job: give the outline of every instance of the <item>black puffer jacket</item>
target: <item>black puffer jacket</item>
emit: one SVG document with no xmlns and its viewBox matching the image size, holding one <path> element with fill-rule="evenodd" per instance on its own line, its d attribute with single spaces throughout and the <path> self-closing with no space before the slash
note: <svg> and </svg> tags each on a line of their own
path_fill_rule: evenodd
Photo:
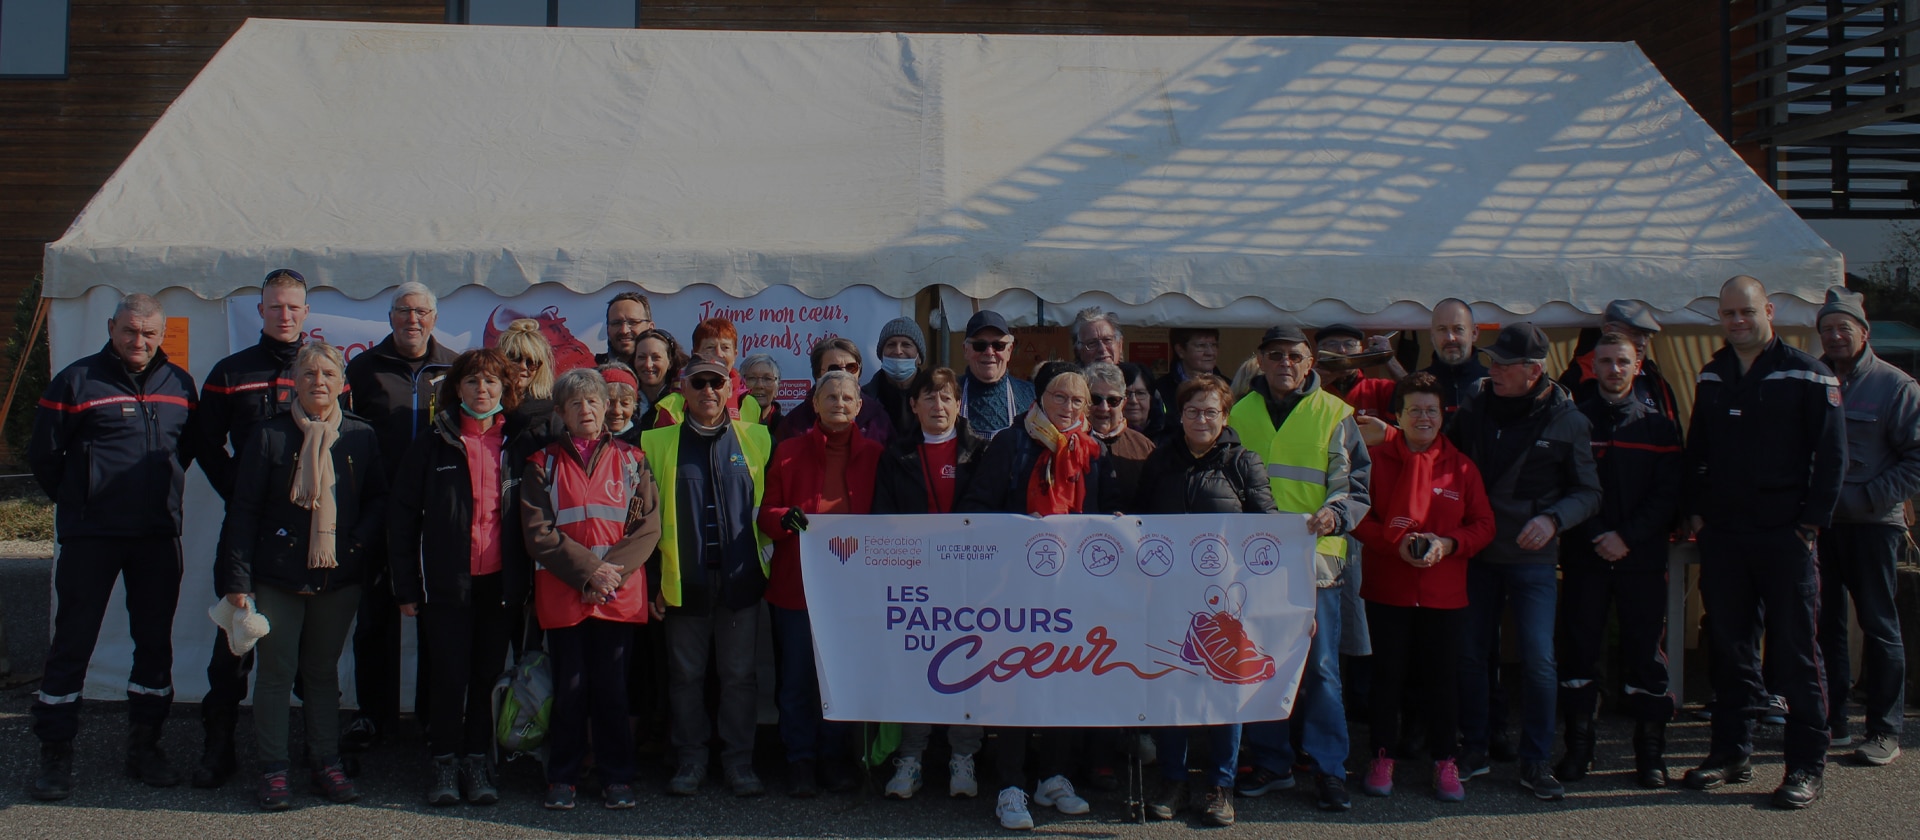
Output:
<svg viewBox="0 0 1920 840">
<path fill-rule="evenodd" d="M 1184 440 L 1171 441 L 1155 450 L 1144 463 L 1137 500 L 1128 511 L 1141 514 L 1228 513 L 1272 513 L 1278 510 L 1273 498 L 1264 463 L 1258 455 L 1242 446 L 1236 431 L 1230 427 L 1224 429 L 1211 448 L 1199 458 L 1195 458 Z"/>
<path fill-rule="evenodd" d="M 473 505 L 472 476 L 458 422 L 448 411 L 438 413 L 430 430 L 413 444 L 396 474 L 389 498 L 387 546 L 396 603 L 450 602 L 465 605 L 470 603 Z M 506 418 L 500 468 L 500 511 L 503 603 L 512 607 L 526 603 L 530 594 L 531 570 L 520 528 L 518 480 L 525 460 L 541 447 L 518 426 L 515 414 L 500 415 Z"/>
<path fill-rule="evenodd" d="M 872 509 L 873 514 L 920 514 L 935 513 L 928 492 L 928 482 L 924 474 L 920 448 L 925 438 L 917 425 L 893 441 L 878 463 Z M 958 418 L 956 422 L 957 445 L 954 505 L 964 496 L 973 478 L 978 464 L 988 445 L 988 441 L 973 433 L 966 418 Z"/>
<path fill-rule="evenodd" d="M 1018 424 L 993 437 L 978 463 L 969 485 L 955 505 L 956 512 L 997 512 L 1028 513 L 1027 492 L 1029 480 L 1043 447 Z M 1082 507 L 1084 513 L 1118 513 L 1128 500 L 1120 498 L 1119 482 L 1113 462 L 1102 443 L 1100 453 L 1092 462 L 1087 472 Z"/>
<path fill-rule="evenodd" d="M 304 436 L 289 412 L 260 423 L 239 452 L 234 492 L 229 500 L 216 554 L 215 579 L 218 595 L 255 592 L 262 583 L 305 594 L 331 591 L 366 582 L 369 553 L 381 543 L 385 521 L 386 471 L 379 466 L 381 456 L 375 429 L 349 412 L 342 419 L 337 440 L 331 450 L 336 477 L 337 533 L 337 569 L 309 569 L 307 557 L 312 512 L 293 505 L 291 494 L 296 465 Z"/>
</svg>

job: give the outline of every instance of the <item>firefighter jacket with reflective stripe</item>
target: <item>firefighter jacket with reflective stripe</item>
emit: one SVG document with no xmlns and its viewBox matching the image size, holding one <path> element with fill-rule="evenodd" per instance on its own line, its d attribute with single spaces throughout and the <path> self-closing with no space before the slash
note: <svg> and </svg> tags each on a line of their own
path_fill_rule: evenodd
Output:
<svg viewBox="0 0 1920 840">
<path fill-rule="evenodd" d="M 143 372 L 133 375 L 109 346 L 70 365 L 53 377 L 37 407 L 28 455 L 29 468 L 55 506 L 56 537 L 61 540 L 83 537 L 177 537 L 181 532 L 184 475 L 196 452 L 195 387 L 192 377 L 157 350 Z"/>
</svg>

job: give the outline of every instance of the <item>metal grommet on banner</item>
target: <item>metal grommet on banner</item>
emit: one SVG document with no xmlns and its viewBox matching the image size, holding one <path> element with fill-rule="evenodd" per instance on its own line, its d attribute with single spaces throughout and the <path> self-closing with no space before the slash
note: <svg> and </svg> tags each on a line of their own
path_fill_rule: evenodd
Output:
<svg viewBox="0 0 1920 840">
<path fill-rule="evenodd" d="M 1138 715 L 1138 719 L 1143 722 L 1147 719 L 1145 714 Z"/>
<path fill-rule="evenodd" d="M 970 518 L 964 518 L 963 521 L 963 525 L 971 525 L 971 521 Z"/>
</svg>

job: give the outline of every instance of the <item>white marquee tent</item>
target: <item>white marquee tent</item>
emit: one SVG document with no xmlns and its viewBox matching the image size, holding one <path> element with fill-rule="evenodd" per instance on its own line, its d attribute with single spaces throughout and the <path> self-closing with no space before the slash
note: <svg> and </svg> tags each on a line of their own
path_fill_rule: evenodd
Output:
<svg viewBox="0 0 1920 840">
<path fill-rule="evenodd" d="M 864 285 L 903 302 L 933 287 L 956 322 L 982 300 L 1022 322 L 1062 321 L 1088 300 L 1118 309 L 1126 323 L 1255 326 L 1335 317 L 1380 326 L 1424 323 L 1427 306 L 1452 295 L 1557 326 L 1587 322 L 1613 297 L 1643 298 L 1673 323 L 1707 323 L 1719 282 L 1739 272 L 1763 278 L 1788 318 L 1808 321 L 1824 287 L 1842 281 L 1842 259 L 1788 209 L 1630 44 L 1419 41 L 1325 38 L 1014 36 L 563 29 L 252 20 L 243 27 L 172 106 L 45 258 L 56 366 L 98 349 L 113 300 L 129 291 L 151 292 L 192 324 L 191 367 L 199 377 L 232 346 L 224 302 L 282 265 L 358 301 L 414 279 L 444 295 L 477 285 L 509 298 L 540 286 L 596 296 L 616 282 L 664 293 L 707 286 L 742 299 L 783 284 L 818 299 Z M 180 693 L 195 698 L 205 629 L 192 576 L 181 607 Z M 214 496 L 195 478 L 187 556 L 204 565 L 219 517 Z"/>
</svg>

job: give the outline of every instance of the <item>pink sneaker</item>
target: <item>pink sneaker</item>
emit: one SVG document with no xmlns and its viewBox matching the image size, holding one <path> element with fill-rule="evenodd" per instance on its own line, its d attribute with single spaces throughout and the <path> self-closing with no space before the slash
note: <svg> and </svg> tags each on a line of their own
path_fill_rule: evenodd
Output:
<svg viewBox="0 0 1920 840">
<path fill-rule="evenodd" d="M 1454 759 L 1450 758 L 1434 762 L 1433 781 L 1435 795 L 1439 800 L 1449 802 L 1460 802 L 1465 800 L 1465 791 Z"/>
<path fill-rule="evenodd" d="M 1382 797 L 1390 796 L 1392 792 L 1395 760 L 1388 758 L 1385 749 L 1380 749 L 1376 757 L 1369 764 L 1362 787 L 1364 792 L 1371 796 Z"/>
</svg>

